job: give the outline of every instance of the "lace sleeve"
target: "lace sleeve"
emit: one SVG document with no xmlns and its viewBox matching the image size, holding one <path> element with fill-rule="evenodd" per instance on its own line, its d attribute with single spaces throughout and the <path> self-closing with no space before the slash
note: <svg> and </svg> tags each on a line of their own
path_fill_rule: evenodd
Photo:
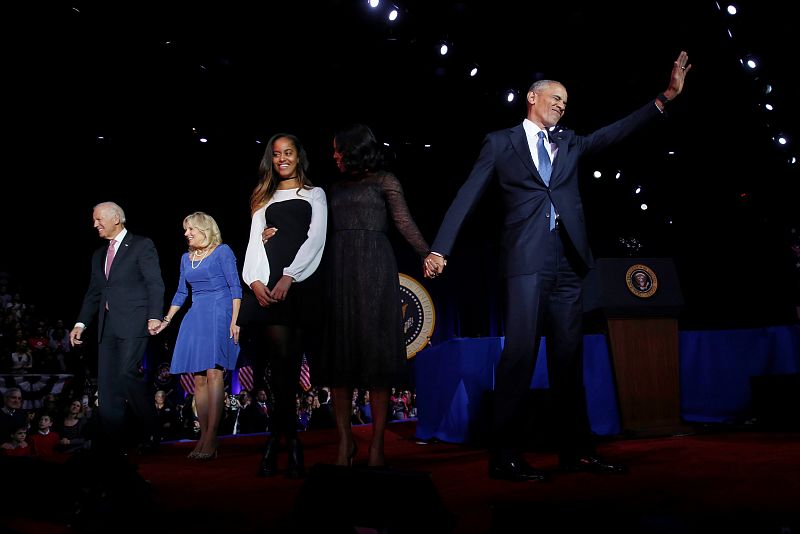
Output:
<svg viewBox="0 0 800 534">
<path fill-rule="evenodd" d="M 388 208 L 395 225 L 399 231 L 407 241 L 421 257 L 425 257 L 430 251 L 429 246 L 412 218 L 406 203 L 402 187 L 398 179 L 392 173 L 383 173 L 379 175 L 382 190 L 385 196 Z"/>
</svg>

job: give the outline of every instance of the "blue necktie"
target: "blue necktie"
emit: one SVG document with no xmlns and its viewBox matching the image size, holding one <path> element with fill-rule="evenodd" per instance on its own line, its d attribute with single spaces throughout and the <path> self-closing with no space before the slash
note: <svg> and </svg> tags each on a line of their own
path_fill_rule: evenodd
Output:
<svg viewBox="0 0 800 534">
<path fill-rule="evenodd" d="M 543 131 L 539 131 L 538 134 L 539 139 L 537 143 L 538 158 L 539 162 L 538 171 L 545 184 L 549 187 L 552 168 L 550 157 L 544 144 L 546 135 Z M 550 216 L 549 229 L 551 230 L 555 229 L 556 215 L 554 206 L 551 201 L 550 208 Z"/>
</svg>

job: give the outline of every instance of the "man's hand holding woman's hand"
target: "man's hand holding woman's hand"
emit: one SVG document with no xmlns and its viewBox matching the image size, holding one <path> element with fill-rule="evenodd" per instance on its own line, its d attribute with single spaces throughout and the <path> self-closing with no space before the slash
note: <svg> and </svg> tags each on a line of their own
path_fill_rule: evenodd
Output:
<svg viewBox="0 0 800 534">
<path fill-rule="evenodd" d="M 424 276 L 431 279 L 435 278 L 442 273 L 447 263 L 445 259 L 441 256 L 436 254 L 430 253 L 425 259 L 423 263 L 424 272 Z"/>
</svg>

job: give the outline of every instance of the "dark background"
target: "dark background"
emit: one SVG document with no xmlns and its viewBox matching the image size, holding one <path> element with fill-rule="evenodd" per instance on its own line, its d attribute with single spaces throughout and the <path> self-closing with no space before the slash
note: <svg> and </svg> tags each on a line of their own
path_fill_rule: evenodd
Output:
<svg viewBox="0 0 800 534">
<path fill-rule="evenodd" d="M 335 127 L 351 120 L 368 123 L 387 146 L 390 163 L 404 185 L 410 209 L 426 238 L 432 241 L 445 210 L 468 173 L 486 132 L 519 124 L 525 115 L 524 94 L 535 78 L 557 79 L 567 86 L 570 105 L 560 124 L 585 134 L 634 110 L 666 88 L 673 60 L 685 49 L 693 66 L 683 94 L 669 106 L 667 122 L 582 165 L 586 214 L 595 257 L 669 257 L 675 260 L 686 302 L 681 318 L 683 328 L 747 327 L 796 321 L 797 268 L 789 246 L 800 223 L 798 166 L 787 163 L 797 147 L 777 148 L 772 138 L 778 130 L 797 135 L 799 90 L 786 44 L 795 41 L 796 26 L 787 2 L 747 1 L 735 18 L 720 12 L 714 2 L 668 3 L 488 2 L 410 1 L 401 3 L 401 19 L 390 25 L 362 1 L 327 0 L 316 2 L 206 3 L 78 2 L 30 7 L 7 13 L 16 37 L 5 55 L 6 159 L 2 216 L 8 239 L 0 260 L 0 270 L 10 272 L 24 299 L 72 324 L 87 284 L 91 252 L 100 244 L 90 216 L 94 204 L 113 199 L 126 210 L 129 231 L 153 237 L 159 250 L 169 302 L 177 282 L 179 258 L 185 249 L 182 217 L 199 209 L 215 217 L 242 264 L 249 225 L 248 200 L 267 138 L 284 130 L 300 136 L 310 155 L 313 181 L 326 188 L 336 176 L 330 144 Z M 489 192 L 460 235 L 447 274 L 435 282 L 424 281 L 438 307 L 440 331 L 466 336 L 498 335 L 496 249 L 501 219 L 495 190 Z M 419 261 L 395 234 L 400 269 L 422 281 Z M 756 73 L 745 71 L 739 60 L 752 51 L 764 62 Z M 773 112 L 765 111 L 764 84 L 772 83 Z M 440 39 L 452 42 L 447 59 L 437 54 Z M 502 94 L 511 87 L 521 97 L 509 105 Z M 465 75 L 473 61 L 482 68 L 475 79 Z"/>
</svg>

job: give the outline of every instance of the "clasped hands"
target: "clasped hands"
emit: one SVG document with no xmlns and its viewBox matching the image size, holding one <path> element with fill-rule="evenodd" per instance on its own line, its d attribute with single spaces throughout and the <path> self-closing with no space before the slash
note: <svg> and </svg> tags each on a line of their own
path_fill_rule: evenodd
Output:
<svg viewBox="0 0 800 534">
<path fill-rule="evenodd" d="M 167 323 L 163 323 L 163 322 L 157 319 L 149 319 L 147 325 L 148 331 L 150 335 L 156 335 L 162 330 L 163 330 Z"/>
<path fill-rule="evenodd" d="M 447 263 L 446 259 L 439 255 L 431 253 L 425 258 L 423 265 L 425 279 L 426 278 L 432 279 L 443 273 L 443 271 Z"/>
<path fill-rule="evenodd" d="M 259 280 L 255 281 L 250 285 L 259 303 L 262 307 L 266 307 L 277 302 L 285 300 L 290 287 L 294 280 L 290 275 L 283 275 L 271 290 L 265 284 Z"/>
</svg>

